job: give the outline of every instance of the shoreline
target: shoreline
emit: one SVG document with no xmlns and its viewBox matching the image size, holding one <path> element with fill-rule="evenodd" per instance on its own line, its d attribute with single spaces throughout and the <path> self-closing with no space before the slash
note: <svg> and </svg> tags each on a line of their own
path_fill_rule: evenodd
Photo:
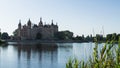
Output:
<svg viewBox="0 0 120 68">
<path fill-rule="evenodd" d="M 43 42 L 44 43 L 86 43 L 93 42 L 94 43 L 96 41 L 87 41 L 75 40 L 4 40 L 7 42 L 32 42 L 30 43 L 34 42 L 32 43 L 36 42 L 41 43 Z M 97 43 L 105 43 L 107 41 L 100 41 Z"/>
<path fill-rule="evenodd" d="M 76 40 L 78 41 L 72 40 L 7 40 L 5 41 L 9 44 L 10 43 L 14 43 L 25 44 L 23 43 L 27 44 L 31 44 L 44 43 L 84 43 L 82 41 Z"/>
<path fill-rule="evenodd" d="M 77 42 L 81 43 L 81 41 L 77 40 L 79 41 L 69 40 L 6 40 L 6 42 L 38 42 L 43 43 L 41 42 L 45 43 L 43 42 L 50 43 L 66 43 L 64 42 L 68 43 L 66 42 L 71 43 Z"/>
<path fill-rule="evenodd" d="M 90 42 L 95 43 L 94 41 L 87 41 L 73 40 L 4 40 L 8 43 L 6 44 L 33 44 L 46 43 L 92 43 Z M 105 41 L 99 41 L 101 42 L 97 42 L 100 43 L 105 43 Z"/>
</svg>

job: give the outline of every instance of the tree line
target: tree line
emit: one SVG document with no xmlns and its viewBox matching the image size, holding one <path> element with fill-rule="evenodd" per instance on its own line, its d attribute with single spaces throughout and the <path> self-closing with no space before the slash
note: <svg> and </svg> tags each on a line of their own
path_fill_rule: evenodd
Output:
<svg viewBox="0 0 120 68">
<path fill-rule="evenodd" d="M 96 34 L 96 36 L 92 36 L 92 34 L 85 37 L 84 35 L 80 36 L 79 35 L 75 36 L 73 36 L 73 32 L 67 31 L 61 31 L 55 34 L 55 38 L 58 40 L 71 40 L 81 42 L 94 42 L 95 37 L 97 40 L 97 41 L 102 42 L 110 41 L 114 39 L 114 41 L 118 41 L 119 39 L 120 34 L 115 33 L 109 34 L 107 34 L 104 38 L 104 36 L 100 34 Z"/>
<path fill-rule="evenodd" d="M 103 42 L 110 41 L 114 39 L 114 41 L 118 41 L 119 39 L 120 34 L 115 33 L 109 34 L 107 34 L 104 38 L 104 36 L 100 34 L 96 34 L 96 36 L 92 36 L 92 34 L 87 36 L 81 35 L 82 36 L 78 36 L 80 35 L 74 36 L 74 33 L 68 30 L 64 31 L 60 31 L 54 34 L 54 40 L 71 40 L 81 42 L 94 42 L 94 38 L 96 38 L 99 42 Z M 11 39 L 11 38 L 7 32 L 3 32 L 2 34 L 0 31 L 0 39 L 6 40 L 7 39 Z M 36 39 L 41 39 L 42 36 L 39 32 L 36 36 Z"/>
</svg>

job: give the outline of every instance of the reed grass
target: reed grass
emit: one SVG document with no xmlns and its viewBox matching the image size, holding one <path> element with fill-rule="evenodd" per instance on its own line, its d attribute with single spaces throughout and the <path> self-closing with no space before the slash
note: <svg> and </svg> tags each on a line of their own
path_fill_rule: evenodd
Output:
<svg viewBox="0 0 120 68">
<path fill-rule="evenodd" d="M 66 68 L 120 68 L 120 36 L 119 39 L 118 44 L 116 48 L 115 47 L 115 51 L 114 54 L 112 49 L 115 44 L 114 38 L 115 40 L 114 36 L 112 41 L 107 41 L 104 45 L 102 49 L 100 50 L 100 54 L 98 54 L 99 50 L 98 52 L 98 42 L 100 42 L 96 40 L 98 39 L 95 39 L 96 43 L 95 41 L 95 46 L 93 50 L 93 56 L 89 58 L 89 60 L 87 62 L 83 61 L 79 61 L 76 59 L 69 59 L 69 60 L 66 64 Z"/>
</svg>

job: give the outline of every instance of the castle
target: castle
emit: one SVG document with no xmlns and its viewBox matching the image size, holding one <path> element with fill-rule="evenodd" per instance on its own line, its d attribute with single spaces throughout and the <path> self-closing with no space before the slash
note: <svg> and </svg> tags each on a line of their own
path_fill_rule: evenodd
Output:
<svg viewBox="0 0 120 68">
<path fill-rule="evenodd" d="M 56 26 L 53 22 L 53 21 L 52 19 L 51 25 L 47 24 L 43 24 L 42 18 L 40 18 L 40 21 L 38 25 L 36 24 L 32 24 L 31 20 L 29 19 L 27 23 L 28 24 L 26 24 L 22 26 L 21 21 L 22 20 L 19 21 L 18 28 L 14 31 L 14 35 L 15 39 L 24 40 L 28 40 L 41 39 L 48 39 L 46 40 L 50 39 L 54 39 L 54 34 L 58 32 L 58 27 L 57 23 Z"/>
</svg>

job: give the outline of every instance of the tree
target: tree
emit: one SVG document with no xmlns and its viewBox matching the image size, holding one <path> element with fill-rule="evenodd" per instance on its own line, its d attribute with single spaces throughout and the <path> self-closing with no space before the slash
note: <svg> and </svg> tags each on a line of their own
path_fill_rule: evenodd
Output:
<svg viewBox="0 0 120 68">
<path fill-rule="evenodd" d="M 88 42 L 90 41 L 90 36 L 88 36 L 90 35 L 86 36 L 85 41 Z"/>
<path fill-rule="evenodd" d="M 83 38 L 81 36 L 77 36 L 76 35 L 75 40 L 79 40 L 83 41 Z"/>
<path fill-rule="evenodd" d="M 107 34 L 106 40 L 109 41 L 113 40 L 116 41 L 118 40 L 119 33 L 118 35 L 115 33 L 112 34 Z"/>
<path fill-rule="evenodd" d="M 57 32 L 55 35 L 55 39 L 56 38 L 60 40 L 68 40 L 73 38 L 73 32 L 67 31 L 59 31 L 61 32 Z"/>
<path fill-rule="evenodd" d="M 17 32 L 19 31 L 15 30 L 13 33 L 14 36 L 17 36 Z"/>
<path fill-rule="evenodd" d="M 117 42 L 119 40 L 120 34 L 118 34 L 116 40 L 117 38 Z"/>
<path fill-rule="evenodd" d="M 103 35 L 97 34 L 96 33 L 96 37 L 97 41 L 103 41 L 104 39 L 103 40 Z"/>
<path fill-rule="evenodd" d="M 2 33 L 1 38 L 2 39 L 9 39 L 10 38 L 7 32 L 3 32 L 5 33 Z"/>
<path fill-rule="evenodd" d="M 112 38 L 115 42 L 117 39 L 117 34 L 115 33 L 112 34 Z"/>
<path fill-rule="evenodd" d="M 107 41 L 111 41 L 112 39 L 112 34 L 107 34 L 106 39 Z"/>
</svg>

